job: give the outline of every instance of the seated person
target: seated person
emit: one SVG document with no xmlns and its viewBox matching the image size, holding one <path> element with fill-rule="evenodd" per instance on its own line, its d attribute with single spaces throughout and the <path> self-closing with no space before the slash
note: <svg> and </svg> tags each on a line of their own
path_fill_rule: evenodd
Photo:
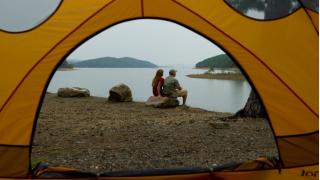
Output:
<svg viewBox="0 0 320 180">
<path fill-rule="evenodd" d="M 163 71 L 164 70 L 160 69 L 158 70 L 157 70 L 156 74 L 152 82 L 152 86 L 153 94 L 155 97 L 162 97 L 163 95 L 163 90 L 164 78 L 162 77 L 163 75 Z"/>
<path fill-rule="evenodd" d="M 177 79 L 175 78 L 176 74 L 177 71 L 173 69 L 172 68 L 169 72 L 169 76 L 165 79 L 163 87 L 163 94 L 166 96 L 175 98 L 178 97 L 182 97 L 183 99 L 183 105 L 185 105 L 187 97 L 187 90 L 182 89 L 182 88 L 179 83 Z"/>
</svg>

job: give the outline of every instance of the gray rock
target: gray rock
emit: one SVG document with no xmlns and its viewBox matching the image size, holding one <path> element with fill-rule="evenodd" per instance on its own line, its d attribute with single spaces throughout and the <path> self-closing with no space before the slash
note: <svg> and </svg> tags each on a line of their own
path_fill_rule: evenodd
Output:
<svg viewBox="0 0 320 180">
<path fill-rule="evenodd" d="M 90 92 L 89 90 L 85 88 L 73 87 L 71 88 L 67 87 L 65 88 L 59 88 L 57 94 L 60 97 L 88 97 L 90 96 Z"/>
<path fill-rule="evenodd" d="M 120 84 L 113 87 L 109 90 L 109 95 L 108 99 L 109 101 L 120 102 L 131 102 L 133 100 L 132 95 L 132 93 L 130 89 L 127 85 L 123 84 Z"/>
<path fill-rule="evenodd" d="M 177 98 L 162 97 L 158 97 L 152 96 L 146 101 L 146 105 L 151 106 L 158 108 L 170 108 L 174 107 L 179 106 L 179 100 L 178 102 Z"/>
<path fill-rule="evenodd" d="M 230 128 L 230 126 L 227 122 L 219 121 L 214 121 L 216 122 L 212 122 L 208 123 L 211 124 L 209 125 L 216 129 L 226 129 Z"/>
</svg>

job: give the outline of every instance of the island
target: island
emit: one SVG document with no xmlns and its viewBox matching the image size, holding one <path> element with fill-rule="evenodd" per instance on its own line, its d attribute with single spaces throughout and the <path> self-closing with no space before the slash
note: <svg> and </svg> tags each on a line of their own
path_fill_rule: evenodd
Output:
<svg viewBox="0 0 320 180">
<path fill-rule="evenodd" d="M 73 62 L 73 66 L 77 68 L 157 68 L 158 66 L 148 61 L 136 59 L 135 58 L 127 57 L 118 58 L 114 57 L 100 57 L 102 58 L 97 58 L 93 59 L 85 60 L 78 62 Z"/>
<path fill-rule="evenodd" d="M 195 68 L 205 69 L 209 69 L 207 71 L 201 74 L 194 74 L 186 75 L 187 77 L 194 78 L 212 79 L 227 80 L 245 80 L 245 77 L 237 66 L 228 55 L 224 54 L 221 54 L 216 56 L 205 59 L 199 62 L 195 65 Z"/>
<path fill-rule="evenodd" d="M 229 56 L 225 54 L 221 54 L 219 55 L 207 58 L 199 62 L 195 65 L 196 68 L 209 69 L 213 67 L 216 68 L 237 68 L 237 66 Z"/>
<path fill-rule="evenodd" d="M 66 59 L 65 62 L 64 60 L 60 66 L 59 66 L 57 70 L 60 71 L 64 71 L 73 70 L 73 68 L 74 68 L 72 64 L 70 64 Z"/>
</svg>

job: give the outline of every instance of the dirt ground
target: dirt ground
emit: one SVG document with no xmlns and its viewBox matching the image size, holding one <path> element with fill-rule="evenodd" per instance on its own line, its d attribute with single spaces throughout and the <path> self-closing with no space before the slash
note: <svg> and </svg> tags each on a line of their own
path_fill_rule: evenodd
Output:
<svg viewBox="0 0 320 180">
<path fill-rule="evenodd" d="M 242 161 L 253 160 L 260 156 L 277 156 L 277 151 L 272 133 L 265 119 L 237 119 L 224 121 L 218 120 L 231 114 L 225 113 L 217 113 L 195 108 L 181 107 L 169 109 L 159 109 L 145 106 L 143 102 L 117 103 L 108 102 L 106 98 L 91 97 L 85 98 L 60 98 L 53 94 L 47 94 L 40 113 L 37 125 L 32 153 L 32 162 L 48 162 L 93 172 L 106 172 L 122 170 L 135 170 L 157 168 L 200 167 L 205 167 L 235 161 Z"/>
</svg>

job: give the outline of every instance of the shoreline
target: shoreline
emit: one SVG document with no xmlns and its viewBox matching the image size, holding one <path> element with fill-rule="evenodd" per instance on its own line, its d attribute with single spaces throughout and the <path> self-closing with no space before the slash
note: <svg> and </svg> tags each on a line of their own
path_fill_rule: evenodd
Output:
<svg viewBox="0 0 320 180">
<path fill-rule="evenodd" d="M 228 73 L 220 73 L 218 74 L 192 74 L 186 75 L 187 77 L 192 78 L 210 79 L 223 80 L 235 80 L 244 81 L 245 79 L 245 78 L 242 74 Z"/>
<path fill-rule="evenodd" d="M 59 68 L 55 71 L 73 71 L 77 69 L 74 68 Z"/>
<path fill-rule="evenodd" d="M 246 118 L 221 121 L 224 117 L 230 116 L 230 113 L 213 112 L 197 108 L 179 106 L 175 108 L 161 109 L 146 106 L 144 102 L 115 103 L 107 101 L 107 98 L 96 97 L 74 98 L 61 98 L 51 92 L 45 96 L 40 112 L 34 139 L 32 153 L 32 163 L 42 162 L 57 163 L 64 166 L 95 172 L 106 172 L 122 170 L 129 170 L 189 167 L 208 167 L 214 164 L 220 164 L 232 161 L 243 161 L 252 160 L 260 156 L 277 156 L 277 149 L 268 122 L 264 119 Z"/>
</svg>

